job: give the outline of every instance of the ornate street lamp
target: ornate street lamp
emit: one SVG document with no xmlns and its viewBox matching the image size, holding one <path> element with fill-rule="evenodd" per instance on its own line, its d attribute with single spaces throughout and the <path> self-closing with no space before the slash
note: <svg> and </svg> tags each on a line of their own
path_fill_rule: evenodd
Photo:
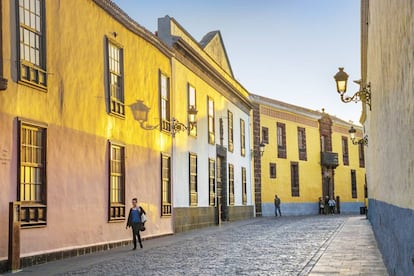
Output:
<svg viewBox="0 0 414 276">
<path fill-rule="evenodd" d="M 356 134 L 356 130 L 352 125 L 351 128 L 349 130 L 350 138 L 352 142 L 354 145 L 358 145 L 359 144 L 368 146 L 368 136 L 366 135 L 361 139 L 356 139 L 355 134 Z"/>
<path fill-rule="evenodd" d="M 141 128 L 148 130 L 152 130 L 158 128 L 159 125 L 147 125 L 148 118 L 148 114 L 150 109 L 142 100 L 138 100 L 135 103 L 130 105 L 130 107 L 134 117 L 134 119 L 140 123 Z M 197 111 L 194 106 L 191 106 L 188 111 L 188 115 L 189 127 L 180 122 L 174 117 L 171 120 L 171 133 L 174 138 L 176 133 L 190 129 L 192 129 L 196 124 L 196 119 Z"/>
<path fill-rule="evenodd" d="M 263 156 L 265 147 L 265 145 L 262 141 L 259 146 L 260 154 L 262 156 Z"/>
<path fill-rule="evenodd" d="M 339 71 L 335 74 L 334 78 L 336 82 L 337 90 L 337 91 L 340 95 L 342 101 L 346 103 L 348 103 L 352 101 L 357 102 L 363 100 L 361 101 L 365 102 L 369 107 L 371 111 L 371 90 L 370 83 L 362 85 L 360 81 L 356 81 L 354 82 L 360 85 L 360 90 L 356 92 L 353 96 L 350 97 L 345 95 L 347 88 L 348 74 L 345 72 L 343 67 L 339 67 Z"/>
<path fill-rule="evenodd" d="M 197 111 L 195 107 L 195 106 L 192 105 L 188 110 L 188 117 L 190 128 L 190 129 L 194 129 L 193 128 L 196 124 L 196 119 Z"/>
</svg>

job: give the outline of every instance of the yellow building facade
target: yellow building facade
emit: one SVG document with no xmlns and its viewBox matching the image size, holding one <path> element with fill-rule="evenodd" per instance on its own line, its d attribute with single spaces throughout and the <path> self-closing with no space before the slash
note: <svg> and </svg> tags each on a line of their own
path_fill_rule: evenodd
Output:
<svg viewBox="0 0 414 276">
<path fill-rule="evenodd" d="M 253 133 L 256 148 L 260 142 L 265 145 L 263 154 L 259 162 L 255 162 L 254 167 L 255 174 L 256 214 L 264 216 L 275 215 L 274 199 L 276 194 L 282 201 L 281 207 L 282 215 L 296 215 L 317 214 L 319 210 L 319 198 L 334 198 L 337 202 L 337 208 L 342 213 L 357 213 L 364 206 L 365 190 L 364 146 L 352 144 L 348 131 L 353 125 L 323 112 L 315 111 L 255 95 L 251 95 L 252 101 L 255 105 Z M 361 127 L 353 126 L 357 131 L 357 138 L 362 136 Z"/>
<path fill-rule="evenodd" d="M 53 259 L 95 251 L 126 244 L 131 240 L 131 230 L 124 229 L 132 197 L 137 197 L 140 204 L 147 212 L 148 224 L 143 237 L 159 236 L 173 233 L 171 210 L 162 211 L 163 206 L 171 204 L 171 196 L 167 197 L 166 202 L 161 202 L 161 193 L 171 194 L 171 187 L 163 184 L 160 174 L 164 155 L 171 155 L 172 141 L 171 133 L 156 130 L 148 131 L 137 119 L 136 100 L 145 100 L 149 108 L 157 113 L 156 118 L 160 118 L 160 71 L 170 79 L 172 51 L 156 37 L 133 21 L 110 1 L 101 0 L 91 1 L 78 0 L 70 1 L 38 0 L 34 1 L 1 1 L 2 39 L 2 79 L 3 89 L 0 93 L 0 147 L 1 153 L 0 178 L 1 187 L 0 202 L 0 263 L 4 264 L 8 253 L 8 238 L 9 202 L 20 201 L 20 253 L 22 265 L 34 264 L 46 260 L 43 256 Z M 169 169 L 167 159 L 165 170 Z"/>
<path fill-rule="evenodd" d="M 250 112 L 252 108 L 247 91 L 234 78 L 220 33 L 216 31 L 208 34 L 198 43 L 171 17 L 160 18 L 159 31 L 154 34 L 142 27 L 110 0 L 83 0 L 63 1 L 45 0 L 13 1 L 1 1 L 0 80 L 0 181 L 2 189 L 0 196 L 0 225 L 7 225 L 10 219 L 19 219 L 21 265 L 25 266 L 130 244 L 131 230 L 125 228 L 131 199 L 135 197 L 147 213 L 146 231 L 142 233 L 144 239 L 254 216 L 253 190 L 251 185 L 250 126 Z M 7 227 L 0 227 L 0 272 L 7 269 L 8 246 L 13 244 L 9 241 Z M 9 201 L 19 205 L 19 211 L 15 217 L 9 215 Z M 191 111 L 196 111 L 196 122 L 190 121 Z"/>
</svg>

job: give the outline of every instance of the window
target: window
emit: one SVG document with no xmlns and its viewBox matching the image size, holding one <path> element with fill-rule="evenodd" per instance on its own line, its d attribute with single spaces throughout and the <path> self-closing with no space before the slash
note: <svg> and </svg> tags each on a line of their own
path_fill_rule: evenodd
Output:
<svg viewBox="0 0 414 276">
<path fill-rule="evenodd" d="M 352 198 L 357 198 L 357 187 L 356 176 L 356 172 L 355 170 L 351 170 L 351 186 L 352 194 Z"/>
<path fill-rule="evenodd" d="M 342 136 L 342 145 L 343 157 L 343 161 L 344 165 L 349 165 L 349 161 L 348 148 L 348 138 L 344 136 Z"/>
<path fill-rule="evenodd" d="M 364 168 L 365 166 L 364 150 L 364 145 L 362 144 L 358 144 L 359 152 L 359 167 Z"/>
<path fill-rule="evenodd" d="M 107 39 L 108 50 L 108 79 L 110 95 L 110 113 L 123 116 L 125 115 L 123 77 L 123 50 L 112 42 Z"/>
<path fill-rule="evenodd" d="M 45 6 L 45 0 L 34 0 L 28 1 L 19 0 L 21 1 L 16 1 L 17 5 L 19 23 L 18 25 L 19 47 L 18 51 L 19 57 L 19 80 L 45 89 L 47 85 L 46 60 L 45 45 L 45 24 L 44 20 Z"/>
<path fill-rule="evenodd" d="M 268 128 L 266 127 L 262 127 L 262 143 L 268 144 L 269 142 L 269 135 Z"/>
<path fill-rule="evenodd" d="M 188 85 L 188 110 L 193 109 L 197 110 L 196 101 L 196 91 L 194 87 L 189 84 Z M 189 135 L 193 136 L 197 136 L 197 125 L 196 123 L 191 126 L 189 126 Z"/>
<path fill-rule="evenodd" d="M 159 79 L 160 101 L 160 122 L 161 130 L 164 131 L 170 132 L 171 131 L 170 120 L 170 96 L 169 79 L 167 76 L 160 72 L 159 75 Z"/>
<path fill-rule="evenodd" d="M 190 206 L 197 206 L 198 201 L 197 188 L 197 155 L 190 152 L 189 157 L 189 182 L 189 187 L 190 193 L 189 197 L 190 201 Z"/>
<path fill-rule="evenodd" d="M 161 168 L 162 194 L 162 198 L 161 215 L 164 216 L 171 216 L 172 211 L 171 204 L 171 176 L 170 172 L 171 162 L 171 158 L 170 156 L 165 154 L 161 154 Z"/>
<path fill-rule="evenodd" d="M 285 158 L 287 157 L 286 144 L 286 127 L 284 123 L 277 123 L 277 136 L 278 154 L 278 158 Z"/>
<path fill-rule="evenodd" d="M 270 178 L 276 178 L 276 163 L 269 163 L 269 168 Z"/>
<path fill-rule="evenodd" d="M 242 204 L 245 205 L 247 204 L 247 185 L 246 168 L 244 167 L 240 168 L 242 169 L 241 174 L 242 172 Z"/>
<path fill-rule="evenodd" d="M 299 177 L 298 162 L 291 162 L 291 193 L 292 197 L 299 197 Z"/>
<path fill-rule="evenodd" d="M 125 220 L 125 160 L 124 147 L 116 144 L 110 143 L 110 160 L 109 167 L 110 165 L 109 196 L 109 221 L 120 220 Z"/>
<path fill-rule="evenodd" d="M 241 156 L 245 156 L 246 152 L 246 140 L 245 125 L 245 121 L 242 119 L 240 119 L 240 136 L 241 152 Z"/>
<path fill-rule="evenodd" d="M 215 142 L 215 120 L 214 105 L 214 101 L 210 98 L 208 96 L 208 141 L 210 144 L 214 144 Z"/>
<path fill-rule="evenodd" d="M 230 111 L 228 111 L 228 145 L 228 150 L 231 152 L 233 152 L 234 148 L 233 131 L 233 113 Z"/>
<path fill-rule="evenodd" d="M 46 129 L 41 127 L 27 124 L 20 122 L 19 141 L 20 139 L 19 154 L 19 182 L 17 199 L 22 202 L 21 211 L 21 226 L 46 225 L 46 139 Z"/>
<path fill-rule="evenodd" d="M 228 168 L 229 170 L 228 175 L 229 173 L 229 205 L 234 205 L 234 171 L 234 166 L 233 164 L 229 164 Z"/>
<path fill-rule="evenodd" d="M 209 159 L 209 205 L 211 206 L 215 206 L 215 160 L 213 159 Z"/>
<path fill-rule="evenodd" d="M 298 128 L 298 144 L 299 156 L 299 160 L 303 160 L 306 161 L 307 159 L 306 140 L 306 132 L 305 128 L 299 127 Z"/>
</svg>

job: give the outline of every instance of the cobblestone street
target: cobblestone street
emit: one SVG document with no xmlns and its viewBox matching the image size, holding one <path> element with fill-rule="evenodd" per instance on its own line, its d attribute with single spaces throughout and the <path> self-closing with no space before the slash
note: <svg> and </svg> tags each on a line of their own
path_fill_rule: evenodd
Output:
<svg viewBox="0 0 414 276">
<path fill-rule="evenodd" d="M 350 218 L 356 217 L 338 216 L 313 216 L 309 217 L 295 217 L 261 218 L 237 222 L 227 223 L 219 227 L 215 227 L 144 241 L 144 249 L 133 251 L 128 246 L 92 255 L 83 256 L 32 267 L 25 268 L 20 274 L 42 275 L 188 275 L 308 275 L 329 245 L 336 234 Z M 363 220 L 362 216 L 356 219 Z"/>
</svg>

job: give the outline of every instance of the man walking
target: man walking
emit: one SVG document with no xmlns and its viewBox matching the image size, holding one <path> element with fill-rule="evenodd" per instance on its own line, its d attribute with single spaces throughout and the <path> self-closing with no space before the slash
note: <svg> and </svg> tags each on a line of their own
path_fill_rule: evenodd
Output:
<svg viewBox="0 0 414 276">
<path fill-rule="evenodd" d="M 275 196 L 274 202 L 275 208 L 275 216 L 277 216 L 278 211 L 279 213 L 279 215 L 282 216 L 281 213 L 281 211 L 280 206 L 281 202 L 280 198 L 276 195 Z"/>
</svg>

